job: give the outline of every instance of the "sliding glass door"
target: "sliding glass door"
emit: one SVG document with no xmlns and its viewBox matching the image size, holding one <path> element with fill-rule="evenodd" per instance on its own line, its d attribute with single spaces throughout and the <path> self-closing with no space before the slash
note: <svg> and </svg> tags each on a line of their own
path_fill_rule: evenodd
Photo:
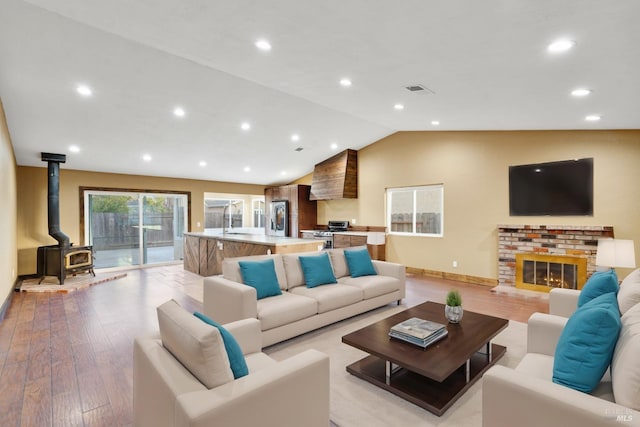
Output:
<svg viewBox="0 0 640 427">
<path fill-rule="evenodd" d="M 85 239 L 94 249 L 94 262 L 96 268 L 120 267 L 171 262 L 181 260 L 183 256 L 183 234 L 187 228 L 187 195 L 105 191 L 84 191 Z"/>
</svg>

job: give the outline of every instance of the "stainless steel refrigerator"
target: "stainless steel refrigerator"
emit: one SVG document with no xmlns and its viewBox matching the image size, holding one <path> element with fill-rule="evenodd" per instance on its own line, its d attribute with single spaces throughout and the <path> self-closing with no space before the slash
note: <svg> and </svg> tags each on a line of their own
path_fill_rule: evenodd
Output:
<svg viewBox="0 0 640 427">
<path fill-rule="evenodd" d="M 288 236 L 289 232 L 288 219 L 289 214 L 288 209 L 288 201 L 272 201 L 269 206 L 270 212 L 270 223 L 268 229 L 268 235 L 277 236 Z"/>
</svg>

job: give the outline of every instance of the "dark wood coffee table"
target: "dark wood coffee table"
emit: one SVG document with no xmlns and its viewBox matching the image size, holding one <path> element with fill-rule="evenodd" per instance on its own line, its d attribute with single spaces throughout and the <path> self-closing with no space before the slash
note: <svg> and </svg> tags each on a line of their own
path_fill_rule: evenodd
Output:
<svg viewBox="0 0 640 427">
<path fill-rule="evenodd" d="M 366 352 L 371 355 L 348 366 L 347 371 L 352 374 L 401 397 L 439 416 L 443 414 L 483 373 L 505 354 L 507 348 L 490 342 L 497 334 L 508 326 L 508 320 L 472 312 L 465 311 L 462 321 L 458 324 L 448 323 L 444 315 L 444 305 L 433 302 L 425 302 L 342 337 L 342 342 Z M 439 322 L 447 325 L 448 336 L 424 349 L 418 346 L 388 337 L 391 326 L 413 317 Z"/>
</svg>

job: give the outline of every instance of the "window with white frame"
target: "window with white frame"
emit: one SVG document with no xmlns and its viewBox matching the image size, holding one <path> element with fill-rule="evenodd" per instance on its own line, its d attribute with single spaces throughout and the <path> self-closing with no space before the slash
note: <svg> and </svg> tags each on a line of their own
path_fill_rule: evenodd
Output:
<svg viewBox="0 0 640 427">
<path fill-rule="evenodd" d="M 265 203 L 264 199 L 252 199 L 253 221 L 253 226 L 257 228 L 265 228 Z"/>
<path fill-rule="evenodd" d="M 443 237 L 443 222 L 444 188 L 443 184 L 397 188 L 388 188 L 386 192 L 387 204 L 387 223 L 389 232 L 393 234 L 416 235 L 439 237 Z"/>
<path fill-rule="evenodd" d="M 243 227 L 244 221 L 244 201 L 239 199 L 209 199 L 205 198 L 204 202 L 205 208 L 205 231 L 221 231 L 224 229 L 228 230 L 234 228 L 239 228 Z"/>
</svg>

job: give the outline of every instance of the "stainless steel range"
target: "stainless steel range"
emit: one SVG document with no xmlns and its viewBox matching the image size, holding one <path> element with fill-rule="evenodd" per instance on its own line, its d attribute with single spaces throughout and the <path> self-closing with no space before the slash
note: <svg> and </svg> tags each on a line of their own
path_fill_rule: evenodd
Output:
<svg viewBox="0 0 640 427">
<path fill-rule="evenodd" d="M 328 230 L 326 231 L 315 231 L 313 234 L 313 238 L 319 240 L 324 240 L 324 248 L 327 249 L 333 248 L 333 238 L 334 232 L 340 232 L 347 231 L 349 225 L 349 221 L 329 221 L 327 226 Z"/>
</svg>

